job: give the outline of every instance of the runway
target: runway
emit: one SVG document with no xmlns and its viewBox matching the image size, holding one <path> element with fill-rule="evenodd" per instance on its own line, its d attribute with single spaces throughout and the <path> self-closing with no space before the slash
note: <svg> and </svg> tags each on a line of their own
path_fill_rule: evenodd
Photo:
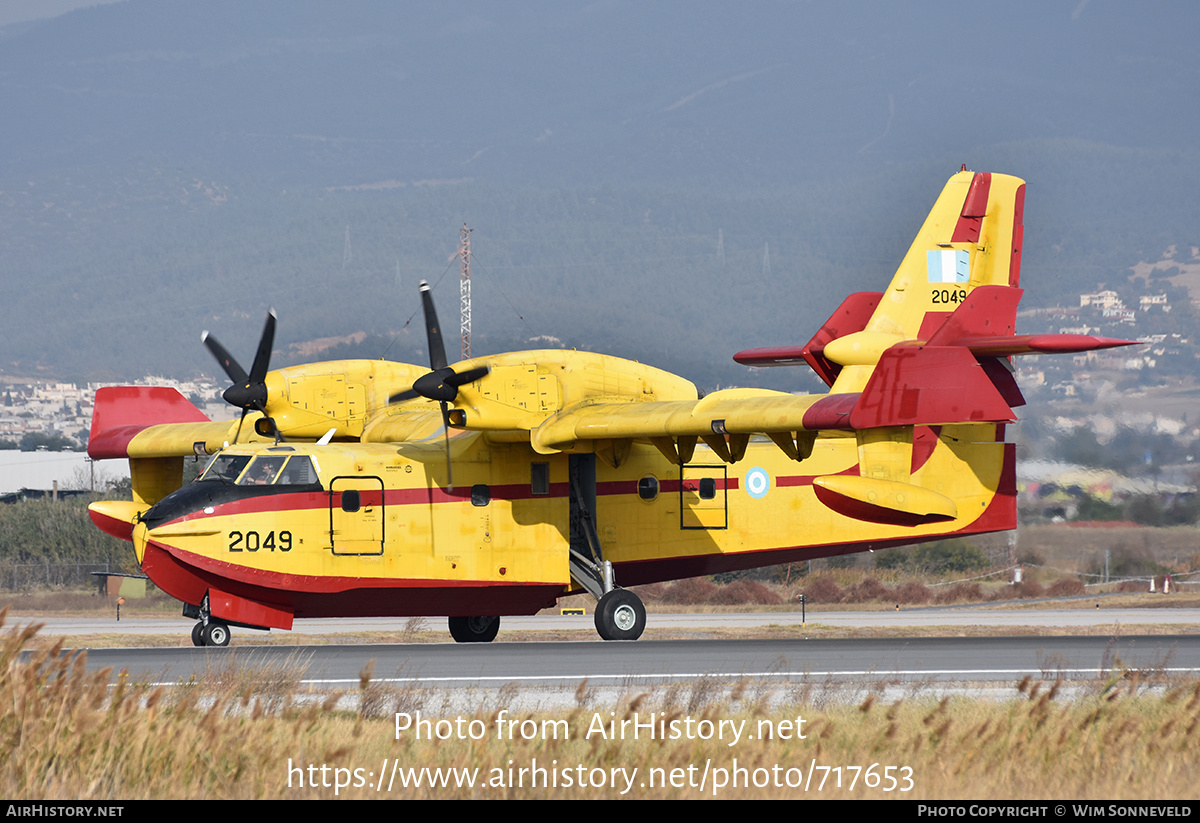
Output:
<svg viewBox="0 0 1200 823">
<path fill-rule="evenodd" d="M 1123 671 L 1187 677 L 1200 676 L 1200 634 L 1187 634 L 1200 620 L 1200 611 L 1187 609 L 1082 610 L 967 609 L 916 609 L 900 612 L 832 612 L 809 615 L 808 625 L 927 627 L 995 626 L 993 637 L 804 638 L 780 640 L 708 639 L 605 643 L 597 640 L 474 644 L 445 643 L 258 646 L 88 649 L 88 668 L 124 670 L 141 681 L 171 684 L 233 665 L 240 667 L 300 667 L 302 683 L 315 688 L 350 688 L 358 686 L 360 673 L 370 665 L 375 680 L 426 686 L 494 688 L 504 685 L 575 687 L 581 682 L 614 687 L 652 686 L 705 677 L 728 679 L 752 678 L 794 683 L 828 680 L 886 683 L 1016 683 L 1023 678 L 1080 680 L 1108 677 Z M 47 635 L 176 634 L 183 638 L 192 624 L 182 619 L 105 621 L 53 618 L 44 620 Z M 800 624 L 799 614 L 653 614 L 652 625 L 694 630 Z M 402 632 L 404 620 L 342 620 L 297 621 L 297 636 L 345 632 Z M 505 619 L 502 630 L 590 629 L 591 618 L 543 616 Z M 1100 627 L 1101 636 L 1005 636 L 1016 626 Z M 1137 635 L 1137 624 L 1179 625 L 1181 634 Z M 234 638 L 252 634 L 237 630 Z"/>
<path fill-rule="evenodd" d="M 709 613 L 650 613 L 647 628 L 714 630 L 726 628 L 749 629 L 771 626 L 822 626 L 852 628 L 886 627 L 911 628 L 985 626 L 998 628 L 1031 627 L 1055 628 L 1110 627 L 1115 633 L 1128 626 L 1161 625 L 1200 628 L 1200 609 L 1148 608 L 1115 609 L 1077 608 L 1048 608 L 941 607 L 935 608 L 910 608 L 897 611 L 807 611 L 806 624 L 799 612 Z M 139 635 L 175 635 L 186 637 L 194 622 L 183 618 L 149 619 L 78 618 L 50 617 L 25 618 L 17 615 L 9 621 L 43 623 L 45 634 L 71 636 L 106 634 Z M 332 619 L 296 619 L 294 633 L 304 635 L 376 632 L 399 634 L 405 630 L 406 618 L 340 618 Z M 594 631 L 591 616 L 540 615 L 527 617 L 503 617 L 499 641 L 507 631 L 556 631 L 574 629 Z M 427 628 L 445 628 L 445 618 L 425 618 Z M 250 630 L 234 629 L 235 639 L 259 634 Z"/>
<path fill-rule="evenodd" d="M 646 641 L 619 643 L 541 642 L 472 645 L 444 644 L 211 648 L 89 649 L 88 667 L 124 670 L 141 682 L 172 684 L 235 664 L 240 667 L 300 666 L 306 686 L 354 687 L 369 664 L 377 681 L 426 685 L 492 687 L 507 683 L 573 687 L 584 680 L 599 685 L 658 685 L 706 676 L 724 679 L 755 678 L 786 681 L 838 679 L 886 683 L 925 682 L 1017 682 L 1027 676 L 1039 679 L 1093 679 L 1125 670 L 1193 677 L 1200 674 L 1200 636 L 1135 636 L 1119 638 L 1075 637 L 1032 637 L 691 641 Z"/>
</svg>

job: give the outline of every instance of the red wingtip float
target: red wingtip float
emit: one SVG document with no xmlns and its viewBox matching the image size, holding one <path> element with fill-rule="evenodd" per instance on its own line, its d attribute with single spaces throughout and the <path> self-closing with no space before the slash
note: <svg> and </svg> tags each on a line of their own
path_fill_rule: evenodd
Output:
<svg viewBox="0 0 1200 823">
<path fill-rule="evenodd" d="M 204 339 L 234 384 L 225 395 L 241 417 L 213 424 L 171 389 L 105 389 L 98 394 L 89 450 L 95 458 L 129 458 L 135 499 L 92 504 L 98 527 L 133 542 L 141 568 L 195 618 L 194 643 L 225 645 L 230 626 L 289 629 L 295 617 L 444 615 L 458 641 L 491 641 L 503 615 L 535 613 L 569 592 L 586 592 L 596 598 L 595 626 L 604 639 L 637 639 L 646 623 L 645 608 L 627 586 L 1015 528 L 1015 452 L 1002 433 L 1023 401 L 1007 359 L 1015 355 L 1089 351 L 1128 343 L 1083 335 L 1016 335 L 1025 184 L 1012 176 L 962 171 L 949 180 L 885 292 L 852 293 L 805 345 L 743 351 L 734 358 L 747 365 L 809 364 L 831 389 L 826 396 L 802 396 L 757 389 L 728 389 L 699 398 L 692 382 L 642 364 L 582 351 L 528 351 L 447 362 L 432 301 L 423 296 L 431 359 L 429 367 L 377 361 L 342 361 L 268 370 L 274 318 L 270 315 L 250 374 L 210 336 Z M 181 489 L 182 460 L 215 454 L 201 478 Z"/>
</svg>

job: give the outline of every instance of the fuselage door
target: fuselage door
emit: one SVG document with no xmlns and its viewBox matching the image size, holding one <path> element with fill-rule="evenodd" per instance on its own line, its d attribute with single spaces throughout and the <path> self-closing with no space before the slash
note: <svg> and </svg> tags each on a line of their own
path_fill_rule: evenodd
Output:
<svg viewBox="0 0 1200 823">
<path fill-rule="evenodd" d="M 330 481 L 330 536 L 332 553 L 336 556 L 382 555 L 384 542 L 384 486 L 381 478 L 372 476 L 339 476 Z"/>
<path fill-rule="evenodd" d="M 690 464 L 681 466 L 680 501 L 681 529 L 726 529 L 728 524 L 726 490 L 727 476 L 725 464 L 710 465 Z"/>
</svg>

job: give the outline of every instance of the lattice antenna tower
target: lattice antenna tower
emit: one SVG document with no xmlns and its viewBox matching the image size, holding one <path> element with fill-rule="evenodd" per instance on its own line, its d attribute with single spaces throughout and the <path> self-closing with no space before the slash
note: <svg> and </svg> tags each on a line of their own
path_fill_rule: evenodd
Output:
<svg viewBox="0 0 1200 823">
<path fill-rule="evenodd" d="M 470 266 L 471 262 L 470 235 L 471 230 L 464 224 L 460 232 L 460 247 L 459 251 L 460 263 L 460 329 L 462 352 L 462 359 L 471 359 L 471 277 Z"/>
</svg>

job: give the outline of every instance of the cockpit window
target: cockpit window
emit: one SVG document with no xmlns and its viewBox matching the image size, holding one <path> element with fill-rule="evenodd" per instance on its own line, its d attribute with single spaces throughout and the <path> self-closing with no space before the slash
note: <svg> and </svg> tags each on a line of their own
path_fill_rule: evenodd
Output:
<svg viewBox="0 0 1200 823">
<path fill-rule="evenodd" d="M 255 458 L 251 464 L 242 475 L 237 484 L 243 486 L 252 485 L 271 485 L 279 474 L 287 458 L 283 456 L 260 456 Z"/>
<path fill-rule="evenodd" d="M 256 456 L 236 455 L 219 455 L 212 460 L 199 479 L 204 480 L 218 480 L 243 486 L 275 485 L 280 486 L 306 486 L 319 485 L 320 481 L 312 458 L 304 455 L 286 455 L 273 454 Z"/>
<path fill-rule="evenodd" d="M 235 481 L 250 460 L 250 456 L 236 455 L 218 455 L 209 464 L 200 479 L 205 480 L 217 480 L 230 483 Z"/>
<path fill-rule="evenodd" d="M 293 456 L 289 460 L 276 481 L 276 485 L 309 485 L 319 483 L 319 479 L 311 459 L 307 456 Z"/>
</svg>

